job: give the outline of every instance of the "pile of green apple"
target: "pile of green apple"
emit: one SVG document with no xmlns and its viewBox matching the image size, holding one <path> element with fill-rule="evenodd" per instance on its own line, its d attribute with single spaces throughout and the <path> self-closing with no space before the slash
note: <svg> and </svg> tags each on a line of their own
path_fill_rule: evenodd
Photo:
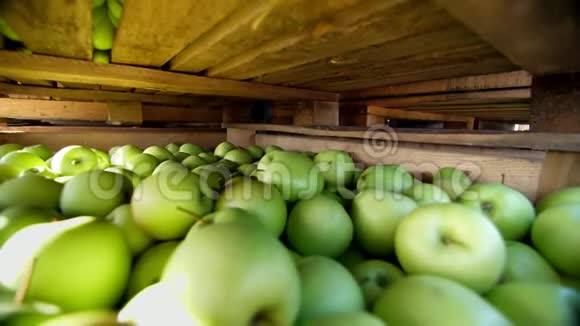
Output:
<svg viewBox="0 0 580 326">
<path fill-rule="evenodd" d="M 534 203 L 518 191 L 501 184 L 478 183 L 460 170 L 446 166 L 435 172 L 431 180 L 419 181 L 402 166 L 389 164 L 361 167 L 346 151 L 328 150 L 316 154 L 286 151 L 276 146 L 241 148 L 225 141 L 210 151 L 191 143 L 141 148 L 131 145 L 113 147 L 107 152 L 77 144 L 53 151 L 43 144 L 25 147 L 15 144 L 0 145 L 0 325 L 168 325 L 224 326 L 235 325 L 377 326 L 384 325 L 579 325 L 580 317 L 580 187 L 559 190 Z"/>
</svg>

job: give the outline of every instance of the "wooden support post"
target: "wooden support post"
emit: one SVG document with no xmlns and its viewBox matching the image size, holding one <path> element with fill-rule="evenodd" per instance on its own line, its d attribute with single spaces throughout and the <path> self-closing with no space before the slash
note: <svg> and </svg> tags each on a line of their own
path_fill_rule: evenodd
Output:
<svg viewBox="0 0 580 326">
<path fill-rule="evenodd" d="M 256 132 L 257 131 L 249 129 L 227 128 L 227 141 L 232 143 L 238 146 L 247 147 L 255 144 L 255 140 Z"/>
<path fill-rule="evenodd" d="M 580 132 L 580 73 L 575 74 L 560 75 L 541 77 L 534 77 L 532 87 L 531 120 L 531 131 L 561 132 Z"/>
<path fill-rule="evenodd" d="M 385 117 L 376 115 L 368 114 L 367 113 L 366 120 L 366 126 L 368 127 L 376 125 L 384 125 L 386 120 Z"/>
<path fill-rule="evenodd" d="M 307 102 L 299 102 L 293 120 L 293 125 L 312 126 L 316 125 L 321 126 L 339 126 L 339 102 L 323 101 L 309 101 Z"/>
<path fill-rule="evenodd" d="M 554 191 L 567 187 L 580 185 L 580 153 L 549 151 L 543 163 L 541 176 L 539 184 L 539 198 Z"/>
<path fill-rule="evenodd" d="M 142 103 L 138 102 L 110 102 L 107 104 L 108 114 L 108 120 L 107 122 L 113 125 L 141 125 L 143 121 Z"/>
</svg>

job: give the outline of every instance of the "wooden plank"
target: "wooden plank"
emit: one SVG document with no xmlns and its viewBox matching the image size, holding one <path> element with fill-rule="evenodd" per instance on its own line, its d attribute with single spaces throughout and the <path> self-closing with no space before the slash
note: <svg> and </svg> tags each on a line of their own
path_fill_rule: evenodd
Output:
<svg viewBox="0 0 580 326">
<path fill-rule="evenodd" d="M 92 0 L 6 0 L 0 2 L 0 12 L 2 16 L 21 38 L 26 47 L 36 53 L 83 59 L 92 59 L 92 45 L 91 41 L 92 29 Z"/>
<path fill-rule="evenodd" d="M 132 144 L 144 148 L 153 145 L 165 145 L 172 142 L 179 143 L 191 142 L 210 149 L 226 139 L 225 131 L 217 129 L 191 128 L 178 128 L 174 129 L 148 128 L 104 127 L 5 127 L 0 129 L 0 143 L 16 143 L 24 145 L 45 144 L 54 150 L 73 144 L 89 146 L 106 150 L 113 146 Z"/>
<path fill-rule="evenodd" d="M 214 122 L 218 123 L 222 121 L 222 111 L 221 107 L 196 106 L 197 107 L 188 108 L 167 106 L 153 105 L 143 105 L 143 121 L 173 122 Z"/>
<path fill-rule="evenodd" d="M 494 89 L 517 88 L 526 88 L 531 86 L 532 77 L 527 71 L 515 71 L 504 73 L 453 78 L 427 81 L 405 84 L 358 90 L 347 92 L 341 94 L 341 100 L 366 98 L 424 94 L 456 92 L 463 91 L 477 91 Z"/>
<path fill-rule="evenodd" d="M 94 121 L 107 121 L 107 103 L 101 103 L 83 102 L 61 101 L 33 100 L 18 99 L 0 98 L 0 117 L 19 119 L 46 120 L 71 120 Z"/>
<path fill-rule="evenodd" d="M 319 127 L 321 128 L 265 124 L 249 124 L 223 123 L 223 128 L 235 128 L 255 130 L 261 132 L 275 132 L 320 137 L 332 137 L 362 139 L 366 139 L 370 137 L 393 137 L 393 131 L 396 136 L 398 142 L 403 142 L 433 144 L 441 144 L 501 148 L 512 148 L 542 150 L 550 150 L 572 152 L 580 152 L 580 134 L 521 132 L 464 132 L 459 132 L 447 130 L 413 130 L 382 128 L 377 129 L 336 127 Z"/>
<path fill-rule="evenodd" d="M 534 77 L 532 89 L 533 94 L 531 106 L 531 128 L 533 131 L 574 132 L 580 132 L 580 72 L 576 74 Z"/>
<path fill-rule="evenodd" d="M 551 74 L 575 72 L 580 72 L 580 58 L 577 54 L 580 50 L 580 18 L 578 14 L 578 0 L 554 0 L 550 1 L 536 0 L 528 0 L 522 3 L 517 1 L 507 0 L 437 0 L 436 2 L 494 46 L 508 57 L 515 63 L 534 74 Z"/>
<path fill-rule="evenodd" d="M 346 140 L 290 135 L 256 134 L 256 145 L 265 146 L 274 144 L 288 150 L 311 151 L 316 152 L 331 149 L 343 150 L 352 153 L 355 160 L 367 164 L 376 164 L 385 163 L 402 165 L 417 176 L 435 173 L 439 168 L 451 166 L 467 172 L 471 177 L 482 182 L 498 182 L 514 188 L 524 193 L 532 200 L 536 198 L 542 166 L 546 153 L 542 151 L 538 151 L 507 149 L 497 149 L 443 145 L 415 144 L 389 141 L 382 143 L 378 141 L 371 144 L 358 140 Z"/>
<path fill-rule="evenodd" d="M 339 126 L 339 102 L 334 102 L 309 101 L 297 103 L 293 117 L 293 124 L 296 125 L 310 126 L 314 125 L 335 126 Z"/>
<path fill-rule="evenodd" d="M 367 106 L 367 113 L 373 115 L 380 116 L 391 119 L 414 120 L 437 121 L 461 122 L 465 123 L 472 122 L 474 117 L 459 116 L 450 114 L 434 113 L 418 111 L 403 110 L 373 106 Z"/>
<path fill-rule="evenodd" d="M 109 102 L 107 104 L 108 118 L 107 122 L 113 125 L 141 125 L 143 121 L 142 103 L 138 102 Z"/>
<path fill-rule="evenodd" d="M 551 151 L 547 155 L 542 168 L 542 173 L 539 185 L 540 193 L 540 197 L 561 189 L 568 187 L 580 185 L 580 153 L 570 153 Z"/>
<path fill-rule="evenodd" d="M 117 32 L 112 53 L 112 62 L 144 66 L 160 67 L 176 55 L 190 43 L 206 33 L 210 28 L 237 8 L 242 2 L 235 0 L 201 0 L 197 1 L 185 0 L 160 1 L 155 0 L 125 0 L 123 18 Z"/>
<path fill-rule="evenodd" d="M 238 146 L 247 147 L 255 144 L 255 140 L 256 132 L 253 130 L 246 129 L 228 128 L 227 131 L 227 141 L 232 143 Z"/>
<path fill-rule="evenodd" d="M 27 78 L 35 78 L 68 82 L 74 82 L 90 84 L 99 84 L 124 87 L 131 87 L 173 91 L 201 95 L 235 96 L 242 98 L 281 99 L 306 99 L 328 101 L 338 101 L 338 94 L 246 82 L 210 78 L 156 70 L 112 64 L 102 65 L 84 61 L 36 55 L 26 55 L 9 51 L 0 51 L 0 76 L 17 76 Z"/>
</svg>

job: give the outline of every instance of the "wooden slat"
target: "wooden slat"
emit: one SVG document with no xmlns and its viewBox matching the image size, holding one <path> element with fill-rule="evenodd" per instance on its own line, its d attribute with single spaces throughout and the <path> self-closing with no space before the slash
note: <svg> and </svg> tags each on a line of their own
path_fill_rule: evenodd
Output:
<svg viewBox="0 0 580 326">
<path fill-rule="evenodd" d="M 143 121 L 143 114 L 142 110 L 143 106 L 141 102 L 108 102 L 107 105 L 108 117 L 107 122 L 113 125 L 141 125 Z"/>
<path fill-rule="evenodd" d="M 221 107 L 211 107 L 203 106 L 188 108 L 154 105 L 145 105 L 143 108 L 143 120 L 146 121 L 171 122 L 222 122 L 222 111 Z"/>
<path fill-rule="evenodd" d="M 373 115 L 380 116 L 392 119 L 413 120 L 436 121 L 464 122 L 473 122 L 473 117 L 460 116 L 456 115 L 440 113 L 433 113 L 427 112 L 396 109 L 373 106 L 367 106 L 367 113 Z"/>
<path fill-rule="evenodd" d="M 580 50 L 580 19 L 577 0 L 553 0 L 549 1 L 539 0 L 516 1 L 510 0 L 436 0 L 439 4 L 497 48 L 515 63 L 535 74 L 549 74 L 573 72 L 580 72 L 580 58 L 577 54 Z"/>
<path fill-rule="evenodd" d="M 234 96 L 245 98 L 280 99 L 307 99 L 329 101 L 338 101 L 338 94 L 246 82 L 209 78 L 142 68 L 112 64 L 102 65 L 84 61 L 36 55 L 29 55 L 8 51 L 0 51 L 0 76 L 31 78 L 91 84 L 98 84 L 123 87 L 131 87 L 181 92 L 190 94 L 205 95 Z"/>
<path fill-rule="evenodd" d="M 238 146 L 247 147 L 255 144 L 255 140 L 256 132 L 253 130 L 244 129 L 228 128 L 227 131 L 227 141 L 232 143 Z"/>
<path fill-rule="evenodd" d="M 331 149 L 343 150 L 352 153 L 355 160 L 367 164 L 378 164 L 383 163 L 400 164 L 418 176 L 427 173 L 432 174 L 440 168 L 449 166 L 456 167 L 469 173 L 472 178 L 476 178 L 482 182 L 493 182 L 502 183 L 521 191 L 533 200 L 537 197 L 538 185 L 543 161 L 546 155 L 544 151 L 538 151 L 507 149 L 495 149 L 475 147 L 402 143 L 395 143 L 389 142 L 382 144 L 374 143 L 374 145 L 366 144 L 359 140 L 341 140 L 330 138 L 309 137 L 293 135 L 256 134 L 256 145 L 263 146 L 275 144 L 288 150 L 311 151 L 316 152 Z"/>
<path fill-rule="evenodd" d="M 444 130 L 415 130 L 395 129 L 397 142 L 408 142 L 415 143 L 456 145 L 501 148 L 513 148 L 580 152 L 580 134 L 544 133 L 512 132 L 508 133 L 500 132 L 460 132 Z M 393 137 L 393 129 L 370 130 L 366 128 L 324 127 L 319 128 L 264 124 L 236 124 L 224 123 L 222 127 L 256 130 L 260 132 L 273 132 L 321 137 L 331 137 L 365 139 L 373 136 L 384 139 L 389 139 Z"/>
<path fill-rule="evenodd" d="M 190 43 L 202 35 L 218 22 L 229 14 L 246 1 L 230 0 L 173 0 L 169 1 L 149 0 L 126 0 L 124 4 L 124 11 L 122 20 L 116 35 L 112 55 L 112 62 L 145 66 L 160 67 L 176 55 Z"/>
<path fill-rule="evenodd" d="M 580 185 L 580 153 L 549 152 L 543 165 L 541 178 L 539 187 L 540 189 L 540 196 L 543 196 L 555 191 L 568 187 Z"/>
<path fill-rule="evenodd" d="M 531 104 L 531 128 L 533 131 L 576 132 L 580 132 L 580 73 L 572 74 L 537 77 L 534 78 L 532 88 L 533 96 Z"/>
<path fill-rule="evenodd" d="M 92 51 L 91 37 L 92 33 L 91 15 L 92 0 L 5 0 L 0 2 L 0 14 L 17 33 L 22 39 L 27 48 L 36 53 L 83 59 L 92 59 Z"/>
<path fill-rule="evenodd" d="M 353 99 L 409 95 L 456 92 L 463 91 L 475 91 L 495 89 L 514 88 L 523 88 L 530 87 L 532 78 L 530 74 L 524 71 L 517 71 L 513 72 L 485 75 L 461 77 L 448 79 L 435 80 L 406 84 L 358 90 L 347 92 L 341 94 L 341 100 Z"/>
</svg>

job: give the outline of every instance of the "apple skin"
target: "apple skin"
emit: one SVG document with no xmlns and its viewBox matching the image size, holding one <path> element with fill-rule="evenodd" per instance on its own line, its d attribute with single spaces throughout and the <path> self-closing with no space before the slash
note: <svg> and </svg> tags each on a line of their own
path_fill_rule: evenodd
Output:
<svg viewBox="0 0 580 326">
<path fill-rule="evenodd" d="M 91 325 L 117 325 L 117 313 L 109 310 L 89 310 L 85 311 L 75 312 L 63 314 L 55 317 L 52 317 L 42 323 L 42 326 L 68 326 Z"/>
<path fill-rule="evenodd" d="M 560 282 L 563 287 L 571 288 L 576 290 L 579 291 L 580 291 L 580 279 L 576 278 L 574 278 L 564 275 L 560 275 Z"/>
<path fill-rule="evenodd" d="M 187 158 L 188 157 L 192 155 L 187 153 L 182 152 L 178 152 L 174 154 L 174 157 L 175 161 L 180 162 L 181 162 Z"/>
<path fill-rule="evenodd" d="M 292 325 L 297 315 L 300 304 L 300 279 L 294 262 L 286 248 L 266 230 L 243 223 L 224 223 L 211 225 L 195 232 L 180 244 L 168 261 L 162 275 L 161 282 L 167 285 L 186 309 L 193 320 L 199 325 L 250 325 L 264 323 L 275 325 Z"/>
<path fill-rule="evenodd" d="M 27 226 L 40 223 L 46 223 L 61 218 L 60 214 L 53 210 L 36 208 L 24 206 L 14 206 L 3 210 L 0 214 L 0 248 L 2 247 L 3 243 L 7 241 L 14 233 Z"/>
<path fill-rule="evenodd" d="M 200 166 L 192 170 L 193 173 L 199 176 L 199 184 L 203 193 L 208 197 L 214 199 L 218 197 L 220 191 L 223 189 L 226 182 L 231 177 L 232 173 L 225 166 L 214 163 Z"/>
<path fill-rule="evenodd" d="M 240 208 L 224 208 L 226 209 L 219 210 L 205 216 L 196 222 L 189 232 L 187 236 L 188 237 L 197 230 L 202 229 L 214 224 L 229 223 L 245 223 L 253 227 L 260 228 L 265 228 L 265 227 L 256 216 L 251 214 L 247 211 Z"/>
<path fill-rule="evenodd" d="M 302 297 L 298 322 L 344 313 L 360 312 L 364 311 L 364 299 L 362 291 L 354 278 L 347 269 L 337 262 L 327 257 L 315 256 L 306 257 L 299 261 L 297 265 L 300 276 Z"/>
<path fill-rule="evenodd" d="M 122 296 L 129 276 L 131 265 L 131 254 L 120 231 L 115 225 L 86 216 L 55 222 L 31 225 L 19 231 L 5 243 L 0 252 L 0 265 L 4 267 L 0 271 L 0 283 L 13 291 L 18 288 L 29 269 L 32 260 L 35 260 L 27 293 L 27 299 L 50 302 L 70 311 L 111 308 L 118 303 Z"/>
<path fill-rule="evenodd" d="M 260 159 L 265 153 L 264 149 L 261 147 L 256 145 L 252 145 L 246 148 L 246 149 L 250 154 L 253 158 L 253 161 L 256 161 Z"/>
<path fill-rule="evenodd" d="M 429 274 L 448 278 L 458 282 L 481 293 L 488 291 L 499 281 L 504 270 L 506 259 L 506 248 L 500 233 L 492 222 L 484 215 L 476 210 L 457 204 L 434 204 L 427 206 L 419 207 L 409 215 L 399 224 L 395 237 L 395 249 L 397 257 L 404 271 L 410 274 Z"/>
<path fill-rule="evenodd" d="M 65 217 L 84 216 L 82 215 L 104 218 L 114 209 L 127 201 L 126 188 L 126 179 L 121 175 L 115 173 L 98 170 L 94 170 L 85 172 L 75 176 L 64 185 L 60 199 L 60 209 Z"/>
<path fill-rule="evenodd" d="M 216 202 L 215 209 L 218 211 L 228 208 L 240 208 L 246 210 L 252 215 L 256 216 L 259 220 L 273 236 L 279 237 L 285 229 L 288 214 L 286 204 L 281 194 L 274 186 L 263 183 L 257 180 L 245 177 L 231 179 L 227 184 Z"/>
<path fill-rule="evenodd" d="M 16 177 L 20 174 L 25 171 L 30 170 L 40 171 L 48 169 L 48 165 L 39 157 L 33 154 L 26 152 L 19 151 L 15 151 L 7 154 L 3 156 L 0 160 L 0 164 L 4 164 L 12 166 L 14 175 L 9 177 Z"/>
<path fill-rule="evenodd" d="M 245 164 L 241 165 L 237 168 L 237 172 L 238 172 L 244 176 L 250 177 L 254 175 L 255 175 L 255 171 L 257 170 L 257 164 L 253 163 L 248 163 L 250 164 Z"/>
<path fill-rule="evenodd" d="M 153 173 L 155 169 L 159 164 L 159 162 L 155 156 L 149 154 L 141 153 L 143 154 L 138 154 L 130 157 L 125 163 L 124 167 L 127 169 L 132 171 L 138 175 L 139 177 L 144 178 L 149 176 Z"/>
<path fill-rule="evenodd" d="M 551 193 L 539 200 L 536 207 L 538 214 L 549 208 L 557 206 L 565 205 L 574 204 L 580 205 L 580 187 L 570 187 L 572 188 L 567 188 L 557 191 Z"/>
<path fill-rule="evenodd" d="M 341 255 L 349 246 L 353 238 L 353 224 L 348 214 L 342 205 L 338 202 L 322 194 L 318 194 L 311 198 L 298 201 L 294 206 L 288 218 L 287 237 L 290 244 L 301 254 L 305 256 L 325 256 L 335 258 Z"/>
<path fill-rule="evenodd" d="M 364 170 L 358 179 L 357 184 L 357 190 L 362 191 L 368 189 L 375 189 L 398 193 L 403 193 L 409 189 L 414 183 L 414 178 L 409 172 L 399 165 L 374 165 L 376 166 L 371 166 Z"/>
<path fill-rule="evenodd" d="M 578 314 L 578 310 L 580 306 L 580 295 L 574 290 L 562 287 L 557 284 L 518 282 L 500 285 L 487 294 L 487 300 L 491 303 L 516 325 L 535 325 L 539 326 L 568 325 L 578 325 L 580 318 Z"/>
<path fill-rule="evenodd" d="M 194 169 L 200 166 L 209 164 L 209 162 L 208 162 L 196 155 L 190 155 L 181 162 L 181 164 L 185 167 L 190 170 Z"/>
<path fill-rule="evenodd" d="M 580 277 L 580 205 L 565 205 L 548 208 L 538 215 L 532 227 L 531 236 L 534 246 L 543 257 L 553 266 L 558 270 L 569 276 Z"/>
<path fill-rule="evenodd" d="M 172 240 L 182 238 L 194 223 L 212 210 L 213 201 L 201 192 L 199 176 L 192 173 L 173 173 L 169 171 L 150 176 L 143 180 L 135 190 L 131 200 L 131 207 L 135 223 L 150 236 L 158 240 Z"/>
<path fill-rule="evenodd" d="M 174 155 L 169 150 L 165 148 L 160 146 L 155 145 L 147 148 L 142 152 L 146 154 L 152 155 L 160 162 L 161 162 L 174 159 Z"/>
<path fill-rule="evenodd" d="M 438 170 L 433 176 L 433 184 L 439 187 L 445 191 L 453 201 L 457 198 L 466 190 L 471 186 L 472 182 L 470 178 L 466 174 L 459 170 L 452 167 L 445 167 Z"/>
<path fill-rule="evenodd" d="M 153 284 L 158 283 L 160 279 L 167 262 L 177 247 L 181 243 L 178 241 L 167 241 L 159 243 L 143 252 L 135 261 L 128 284 L 127 295 L 128 299 L 132 298 L 145 288 Z"/>
<path fill-rule="evenodd" d="M 284 151 L 283 148 L 280 147 L 275 145 L 270 145 L 266 147 L 265 148 L 264 150 L 266 154 L 268 154 L 272 152 L 279 151 Z"/>
<path fill-rule="evenodd" d="M 199 157 L 210 163 L 213 163 L 218 162 L 220 158 L 213 154 L 214 153 L 205 152 L 203 153 L 198 154 Z"/>
<path fill-rule="evenodd" d="M 289 202 L 294 202 L 300 199 L 307 199 L 322 191 L 324 187 L 324 180 L 315 164 L 309 157 L 302 153 L 281 151 L 274 151 L 264 155 L 258 164 L 257 175 L 259 181 L 266 183 L 275 185 L 281 192 L 285 200 Z"/>
<path fill-rule="evenodd" d="M 106 220 L 119 227 L 124 236 L 128 246 L 131 251 L 133 256 L 136 256 L 148 248 L 154 243 L 153 239 L 136 225 L 133 218 L 130 205 L 128 204 L 117 206 L 106 218 Z"/>
<path fill-rule="evenodd" d="M 13 206 L 28 206 L 58 210 L 63 185 L 55 181 L 36 175 L 29 176 L 24 176 L 6 181 L 0 185 L 0 209 L 4 209 Z"/>
<path fill-rule="evenodd" d="M 68 176 L 77 175 L 84 172 L 96 169 L 98 166 L 99 161 L 97 156 L 90 148 L 76 145 L 72 145 L 63 148 L 55 154 L 51 161 L 51 169 L 56 173 L 62 176 Z"/>
<path fill-rule="evenodd" d="M 111 161 L 113 165 L 120 166 L 125 166 L 126 162 L 128 162 L 129 159 L 134 156 L 142 153 L 142 150 L 136 146 L 132 145 L 123 145 L 118 148 L 111 156 Z"/>
<path fill-rule="evenodd" d="M 505 240 L 519 240 L 526 236 L 535 218 L 535 211 L 532 203 L 521 193 L 502 184 L 485 184 L 482 183 L 473 185 L 469 188 L 459 197 L 458 202 L 466 206 L 481 210 L 485 215 L 489 217 L 499 230 Z"/>
<path fill-rule="evenodd" d="M 527 245 L 516 241 L 506 241 L 507 259 L 505 270 L 503 274 L 502 281 L 504 283 L 515 282 L 532 282 L 539 283 L 543 282 L 550 283 L 554 283 L 558 284 L 560 280 L 558 275 L 551 265 L 538 253 L 533 249 Z"/>
<path fill-rule="evenodd" d="M 383 257 L 388 256 L 394 253 L 395 233 L 400 222 L 417 207 L 416 203 L 411 199 L 403 195 L 372 189 L 367 189 L 359 193 L 352 202 L 350 213 L 354 223 L 355 238 L 361 249 L 375 257 Z"/>
<path fill-rule="evenodd" d="M 349 270 L 351 270 L 357 265 L 365 261 L 366 259 L 364 255 L 361 251 L 356 248 L 351 246 L 339 257 L 336 260 Z"/>
<path fill-rule="evenodd" d="M 355 168 L 354 163 L 350 155 L 344 151 L 334 150 L 328 150 L 319 153 L 314 157 L 314 161 L 318 166 L 324 178 L 327 185 L 336 188 L 344 188 L 350 185 L 353 181 Z"/>
<path fill-rule="evenodd" d="M 46 161 L 47 160 L 54 155 L 54 151 L 53 151 L 47 146 L 43 144 L 36 144 L 38 145 L 33 145 L 25 147 L 22 150 L 23 152 L 27 152 L 35 155 Z"/>
<path fill-rule="evenodd" d="M 175 173 L 185 174 L 185 173 L 189 172 L 188 169 L 181 164 L 177 162 L 173 161 L 164 161 L 166 162 L 161 162 L 155 169 L 152 173 L 152 175 L 156 175 L 163 172 L 164 173 L 170 173 L 172 170 L 174 174 Z"/>
<path fill-rule="evenodd" d="M 4 144 L 0 145 L 0 158 L 1 158 L 5 155 L 11 152 L 17 151 L 23 149 L 23 146 L 18 144 Z"/>
<path fill-rule="evenodd" d="M 247 164 L 251 163 L 255 160 L 254 159 L 250 153 L 246 150 L 242 148 L 237 148 L 230 151 L 229 151 L 225 154 L 224 159 L 237 163 L 239 165 Z"/>
<path fill-rule="evenodd" d="M 190 155 L 197 155 L 204 152 L 204 149 L 198 145 L 189 143 L 187 143 L 180 146 L 179 151 L 180 152 L 186 153 Z"/>
<path fill-rule="evenodd" d="M 375 316 L 369 313 L 363 312 L 355 312 L 351 313 L 340 314 L 324 317 L 317 318 L 306 321 L 296 326 L 386 326 L 384 322 Z"/>
<path fill-rule="evenodd" d="M 138 186 L 142 179 L 136 174 L 132 171 L 116 166 L 115 166 L 104 169 L 104 171 L 118 174 L 124 176 L 126 182 L 124 182 L 125 188 L 125 192 L 130 195 L 133 193 L 134 189 Z"/>
<path fill-rule="evenodd" d="M 415 200 L 418 205 L 421 206 L 432 204 L 443 203 L 451 203 L 451 199 L 446 192 L 437 186 L 431 184 L 423 183 L 417 180 L 416 180 L 411 188 L 409 188 L 404 194 Z"/>
<path fill-rule="evenodd" d="M 4 182 L 5 181 L 12 179 L 16 176 L 24 175 L 39 174 L 34 172 L 33 170 L 24 171 L 19 173 L 17 167 L 12 165 L 0 163 L 0 184 Z M 28 173 L 23 173 L 23 172 L 27 172 Z"/>
<path fill-rule="evenodd" d="M 98 161 L 97 168 L 103 170 L 111 166 L 111 161 L 109 155 L 103 151 L 93 148 L 91 150 L 95 153 L 98 159 Z"/>
<path fill-rule="evenodd" d="M 508 326 L 512 323 L 490 304 L 470 289 L 448 279 L 430 275 L 416 275 L 403 278 L 385 290 L 376 303 L 372 313 L 379 317 L 388 325 L 431 325 L 462 326 L 466 325 L 479 326 L 495 325 L 500 326 Z"/>
<path fill-rule="evenodd" d="M 110 158 L 111 158 L 115 153 L 121 146 L 113 146 L 109 149 L 108 154 Z"/>
<path fill-rule="evenodd" d="M 182 145 L 175 143 L 168 143 L 165 148 L 166 148 L 170 153 L 175 154 L 180 151 L 179 150 L 181 146 Z"/>
<path fill-rule="evenodd" d="M 216 156 L 220 158 L 224 158 L 227 153 L 232 150 L 238 148 L 233 144 L 232 143 L 225 141 L 227 142 L 223 142 L 217 145 L 213 153 Z"/>
<path fill-rule="evenodd" d="M 396 266 L 390 263 L 380 260 L 368 260 L 357 265 L 352 268 L 351 272 L 362 289 L 366 305 L 368 309 L 372 310 L 376 302 L 387 288 L 399 280 L 405 277 L 404 272 Z"/>
</svg>

